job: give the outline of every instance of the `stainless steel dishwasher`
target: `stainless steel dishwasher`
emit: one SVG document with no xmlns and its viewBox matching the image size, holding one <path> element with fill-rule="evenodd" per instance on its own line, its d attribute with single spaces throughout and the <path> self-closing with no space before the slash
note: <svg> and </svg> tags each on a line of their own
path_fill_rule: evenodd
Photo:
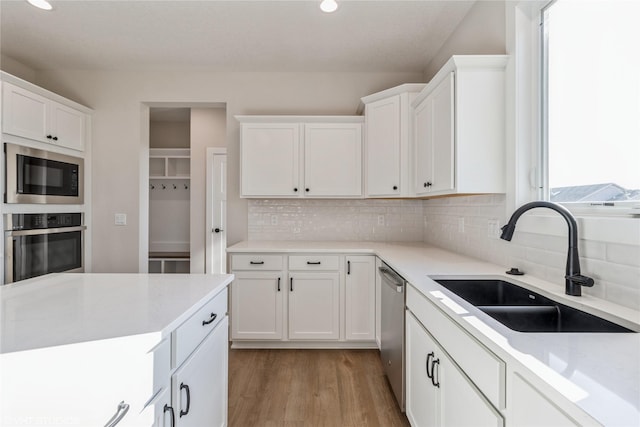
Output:
<svg viewBox="0 0 640 427">
<path fill-rule="evenodd" d="M 400 408 L 405 411 L 405 398 L 404 344 L 405 306 L 405 280 L 386 264 L 382 263 L 379 269 L 381 280 L 381 358 L 384 370 Z"/>
</svg>

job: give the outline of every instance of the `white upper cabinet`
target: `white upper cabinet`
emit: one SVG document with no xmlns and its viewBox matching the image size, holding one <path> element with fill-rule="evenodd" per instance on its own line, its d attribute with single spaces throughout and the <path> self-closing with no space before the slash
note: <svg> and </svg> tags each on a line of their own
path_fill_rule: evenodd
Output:
<svg viewBox="0 0 640 427">
<path fill-rule="evenodd" d="M 87 127 L 87 113 L 24 88 L 8 82 L 3 82 L 3 96 L 2 133 L 51 144 L 80 151 L 84 150 Z"/>
<path fill-rule="evenodd" d="M 304 125 L 304 169 L 305 197 L 358 197 L 362 195 L 362 126 L 358 123 L 336 123 L 332 124 L 317 123 Z"/>
<path fill-rule="evenodd" d="M 241 195 L 247 197 L 258 197 L 262 196 L 277 197 L 295 197 L 300 194 L 299 175 L 299 156 L 300 146 L 299 123 L 241 123 Z"/>
<path fill-rule="evenodd" d="M 241 197 L 264 197 L 287 198 L 310 197 L 349 197 L 358 198 L 362 196 L 362 116 L 333 116 L 329 117 L 313 116 L 236 116 L 241 124 Z"/>
<path fill-rule="evenodd" d="M 503 55 L 475 55 L 471 56 L 453 56 L 425 87 L 412 104 L 415 110 L 414 126 L 416 151 L 415 162 L 415 195 L 420 196 L 437 196 L 455 194 L 505 193 L 505 71 L 507 57 Z"/>
<path fill-rule="evenodd" d="M 413 147 L 411 134 L 412 130 L 411 122 L 413 117 L 410 103 L 425 86 L 424 84 L 406 84 L 361 98 L 365 108 L 365 156 L 366 166 L 365 177 L 366 197 L 398 197 L 409 196 L 413 195 L 412 178 L 412 159 Z"/>
</svg>

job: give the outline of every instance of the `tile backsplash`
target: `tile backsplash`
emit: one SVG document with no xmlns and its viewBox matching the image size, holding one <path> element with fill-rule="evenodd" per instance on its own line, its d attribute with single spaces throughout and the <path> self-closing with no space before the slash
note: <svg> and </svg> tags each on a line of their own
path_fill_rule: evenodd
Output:
<svg viewBox="0 0 640 427">
<path fill-rule="evenodd" d="M 395 241 L 421 241 L 423 234 L 423 200 L 379 200 L 375 199 L 359 200 L 342 200 L 338 199 L 324 200 L 303 199 L 299 200 L 283 199 L 262 199 L 258 200 L 249 200 L 248 211 L 248 240 L 293 240 L 378 241 L 382 242 Z"/>
<path fill-rule="evenodd" d="M 249 200 L 248 240 L 288 240 L 410 242 L 422 241 L 448 250 L 507 267 L 517 267 L 528 274 L 555 283 L 563 289 L 568 238 L 552 233 L 533 233 L 520 226 L 510 243 L 498 239 L 499 227 L 505 224 L 507 215 L 504 195 L 482 195 L 422 200 L 308 200 L 271 199 Z M 640 235 L 637 244 L 625 244 L 581 238 L 579 242 L 580 261 L 583 274 L 593 277 L 597 284 L 592 288 L 584 288 L 582 292 L 640 311 Z"/>
</svg>

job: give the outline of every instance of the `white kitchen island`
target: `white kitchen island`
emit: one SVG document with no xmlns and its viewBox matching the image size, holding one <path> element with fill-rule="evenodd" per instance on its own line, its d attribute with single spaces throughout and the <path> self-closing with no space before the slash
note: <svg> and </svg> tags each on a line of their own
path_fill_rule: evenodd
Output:
<svg viewBox="0 0 640 427">
<path fill-rule="evenodd" d="M 120 402 L 124 402 L 121 412 L 129 408 L 117 426 L 181 425 L 226 425 L 227 396 L 227 289 L 234 275 L 75 274 L 53 274 L 0 287 L 0 426 L 47 425 L 104 426 L 117 411 Z"/>
</svg>

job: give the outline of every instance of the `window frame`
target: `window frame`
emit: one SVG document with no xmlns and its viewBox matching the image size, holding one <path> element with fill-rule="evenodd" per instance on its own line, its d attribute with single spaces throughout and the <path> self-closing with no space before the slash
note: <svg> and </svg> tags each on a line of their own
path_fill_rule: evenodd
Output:
<svg viewBox="0 0 640 427">
<path fill-rule="evenodd" d="M 539 76 L 539 109 L 538 127 L 540 131 L 538 144 L 537 177 L 538 196 L 540 200 L 550 201 L 549 170 L 549 129 L 548 104 L 549 100 L 548 45 L 549 37 L 546 22 L 546 16 L 550 8 L 558 1 L 551 0 L 540 6 L 539 11 L 539 45 L 538 54 Z M 610 217 L 630 216 L 635 217 L 640 216 L 640 201 L 631 200 L 612 203 L 596 202 L 558 202 L 569 210 L 575 215 Z"/>
</svg>

